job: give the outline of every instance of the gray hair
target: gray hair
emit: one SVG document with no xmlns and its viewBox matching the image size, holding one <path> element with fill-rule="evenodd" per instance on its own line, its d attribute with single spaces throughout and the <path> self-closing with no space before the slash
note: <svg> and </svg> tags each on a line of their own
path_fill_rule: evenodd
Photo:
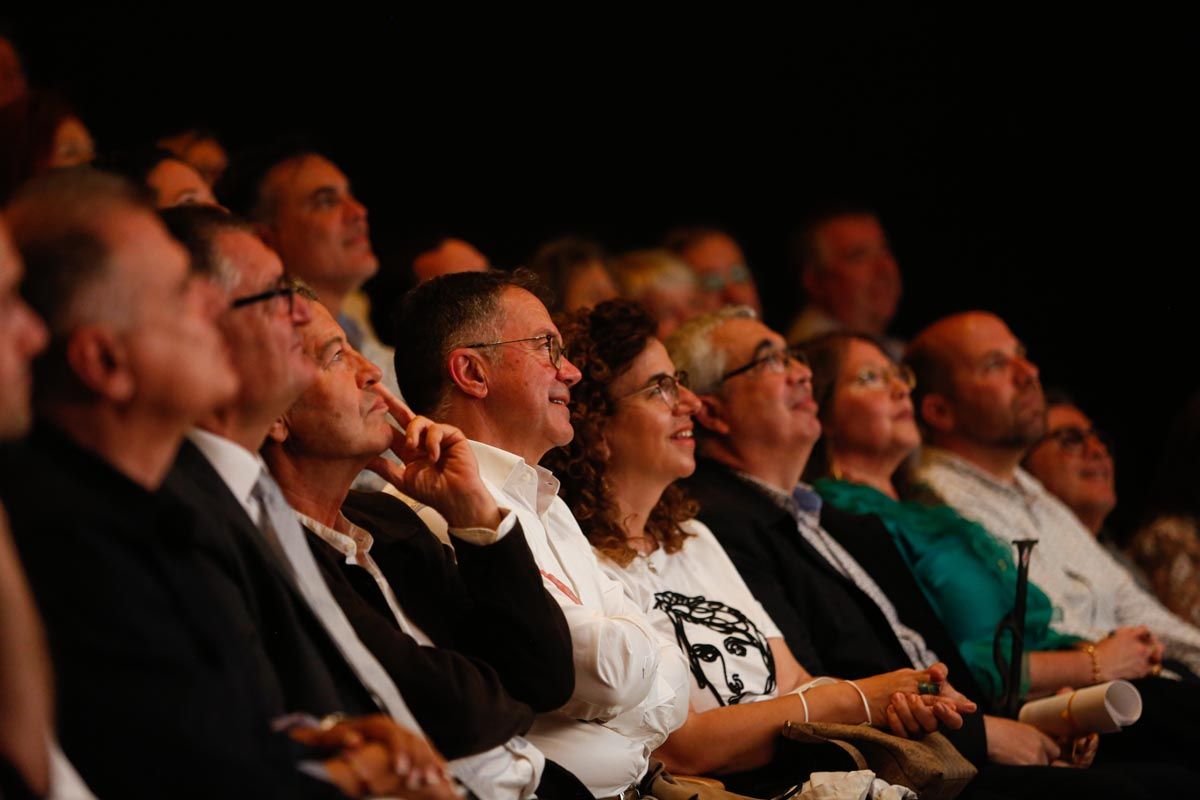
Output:
<svg viewBox="0 0 1200 800">
<path fill-rule="evenodd" d="M 688 372 L 690 388 L 697 394 L 711 394 L 719 388 L 721 376 L 726 372 L 728 354 L 713 345 L 713 335 L 717 328 L 729 321 L 737 319 L 757 319 L 757 313 L 748 305 L 726 306 L 716 311 L 699 316 L 683 324 L 665 343 L 671 358 L 677 369 Z"/>
</svg>

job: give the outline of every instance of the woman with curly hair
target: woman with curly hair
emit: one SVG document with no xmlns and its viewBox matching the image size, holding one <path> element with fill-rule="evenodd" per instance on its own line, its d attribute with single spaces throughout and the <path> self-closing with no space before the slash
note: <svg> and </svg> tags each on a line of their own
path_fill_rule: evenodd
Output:
<svg viewBox="0 0 1200 800">
<path fill-rule="evenodd" d="M 710 531 L 693 518 L 696 507 L 673 482 L 695 470 L 692 416 L 701 403 L 686 387 L 686 375 L 676 373 L 664 346 L 654 335 L 657 323 L 637 304 L 617 299 L 572 314 L 561 323 L 568 357 L 582 372 L 582 380 L 571 390 L 571 421 L 576 435 L 570 445 L 550 453 L 544 461 L 561 480 L 563 496 L 599 556 L 601 567 L 625 586 L 663 635 L 678 642 L 689 662 L 692 675 L 689 719 L 655 752 L 670 771 L 719 775 L 731 790 L 753 795 L 771 794 L 803 779 L 812 767 L 798 748 L 786 753 L 778 731 L 788 721 L 870 722 L 902 736 L 962 722 L 958 712 L 975 710 L 969 701 L 916 694 L 920 682 L 945 680 L 944 666 L 898 671 L 853 682 L 811 678 L 795 658 Z"/>
</svg>

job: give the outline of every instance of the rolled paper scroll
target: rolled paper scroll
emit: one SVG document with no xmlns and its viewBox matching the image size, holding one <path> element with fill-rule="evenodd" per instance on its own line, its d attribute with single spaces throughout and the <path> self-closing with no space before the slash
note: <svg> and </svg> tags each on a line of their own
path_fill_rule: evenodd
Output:
<svg viewBox="0 0 1200 800">
<path fill-rule="evenodd" d="M 1114 733 L 1136 722 L 1140 717 L 1142 710 L 1142 699 L 1137 689 L 1127 681 L 1117 680 L 1026 703 L 1020 710 L 1018 719 L 1052 736 L 1080 736 L 1092 733 Z"/>
</svg>

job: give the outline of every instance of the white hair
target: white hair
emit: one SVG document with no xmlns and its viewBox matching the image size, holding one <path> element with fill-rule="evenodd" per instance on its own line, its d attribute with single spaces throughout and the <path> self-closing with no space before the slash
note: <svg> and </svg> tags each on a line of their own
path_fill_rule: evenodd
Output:
<svg viewBox="0 0 1200 800">
<path fill-rule="evenodd" d="M 717 328 L 729 321 L 737 319 L 757 319 L 757 313 L 749 305 L 725 306 L 716 311 L 699 316 L 683 324 L 665 343 L 676 369 L 688 372 L 690 389 L 697 394 L 707 394 L 715 392 L 719 387 L 721 377 L 726 370 L 728 354 L 713 345 L 713 335 Z"/>
</svg>

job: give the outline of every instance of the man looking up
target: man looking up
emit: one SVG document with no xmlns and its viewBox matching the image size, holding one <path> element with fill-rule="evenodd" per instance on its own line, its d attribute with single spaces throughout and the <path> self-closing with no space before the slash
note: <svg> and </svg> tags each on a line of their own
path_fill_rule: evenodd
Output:
<svg viewBox="0 0 1200 800">
<path fill-rule="evenodd" d="M 563 355 L 559 332 L 522 274 L 459 273 L 428 280 L 405 295 L 397 307 L 396 334 L 406 345 L 397 350 L 397 374 L 404 376 L 404 392 L 415 411 L 457 427 L 469 438 L 485 484 L 498 504 L 515 512 L 549 592 L 559 604 L 572 634 L 576 682 L 573 696 L 560 710 L 540 715 L 528 736 L 540 750 L 578 776 L 595 796 L 604 798 L 630 791 L 658 796 L 673 789 L 664 777 L 648 776 L 650 753 L 686 719 L 688 672 L 681 653 L 673 642 L 662 641 L 619 584 L 604 576 L 569 509 L 557 495 L 558 481 L 537 463 L 549 449 L 569 442 L 573 434 L 567 402 L 580 373 Z"/>
<path fill-rule="evenodd" d="M 900 272 L 881 224 L 874 213 L 864 209 L 851 208 L 837 210 L 813 217 L 801 230 L 797 239 L 796 258 L 806 299 L 805 308 L 793 322 L 788 334 L 788 342 L 797 343 L 822 333 L 835 330 L 850 330 L 884 338 L 897 309 L 902 289 Z M 885 339 L 888 351 L 898 358 L 903 344 L 897 340 Z"/>
<path fill-rule="evenodd" d="M 70 758 L 100 796 L 129 797 L 264 795 L 331 796 L 336 790 L 297 771 L 297 757 L 270 728 L 271 720 L 286 710 L 245 646 L 243 615 L 213 589 L 213 574 L 221 568 L 195 518 L 157 493 L 184 435 L 196 419 L 233 397 L 239 387 L 213 319 L 220 308 L 215 288 L 188 275 L 187 256 L 129 184 L 88 170 L 51 174 L 26 186 L 6 211 L 16 243 L 27 265 L 26 297 L 45 320 L 54 344 L 36 365 L 35 404 L 38 423 L 28 443 L 17 453 L 19 469 L 5 470 L 5 489 L 16 539 L 47 628 L 57 677 L 59 735 Z"/>
<path fill-rule="evenodd" d="M 702 506 L 698 518 L 710 527 L 799 660 L 809 672 L 850 678 L 902 668 L 927 668 L 942 658 L 951 679 L 971 697 L 986 701 L 946 630 L 920 590 L 886 530 L 876 518 L 852 515 L 827 505 L 800 477 L 821 431 L 811 387 L 811 371 L 780 335 L 761 324 L 749 308 L 732 307 L 689 321 L 666 343 L 676 367 L 687 372 L 703 407 L 696 416 L 697 470 L 683 485 Z M 963 796 L 1019 796 L 1056 797 L 1059 793 L 1115 787 L 1115 797 L 1128 788 L 1117 775 L 1094 778 L 1078 770 L 1010 768 L 1004 765 L 1047 765 L 1061 756 L 1056 742 L 1029 725 L 992 715 L 964 713 L 962 729 L 942 731 L 980 771 Z M 861 555 L 864 543 L 882 569 L 868 570 Z"/>
<path fill-rule="evenodd" d="M 171 492 L 194 506 L 239 554 L 249 578 L 241 587 L 257 619 L 267 657 L 279 677 L 285 705 L 320 714 L 344 711 L 363 715 L 385 709 L 392 718 L 368 717 L 372 731 L 383 730 L 390 745 L 407 754 L 398 739 L 408 742 L 427 765 L 427 746 L 415 735 L 421 729 L 392 681 L 358 638 L 328 591 L 294 516 L 256 453 L 275 419 L 315 379 L 315 366 L 301 349 L 301 329 L 310 322 L 311 307 L 285 275 L 279 258 L 257 238 L 249 227 L 218 208 L 176 208 L 164 213 L 171 229 L 191 253 L 193 269 L 222 285 L 227 300 L 217 322 L 241 381 L 241 392 L 200 419 L 198 428 L 191 431 L 167 484 Z M 349 784 L 356 792 L 397 783 L 401 776 L 394 761 L 365 785 Z M 430 790 L 444 795 L 450 788 L 440 776 L 427 776 Z"/>
<path fill-rule="evenodd" d="M 564 797 L 586 793 L 576 780 L 564 795 L 562 774 L 520 737 L 533 722 L 533 711 L 553 711 L 569 699 L 573 683 L 570 635 L 557 604 L 547 595 L 515 515 L 501 511 L 483 483 L 466 438 L 454 428 L 417 417 L 378 385 L 379 370 L 349 346 L 340 328 L 324 308 L 318 305 L 303 332 L 303 350 L 317 366 L 317 378 L 272 428 L 262 453 L 301 519 L 328 582 L 362 638 L 390 672 L 434 743 L 450 757 L 487 751 L 498 767 L 493 786 L 508 785 L 512 797 Z M 349 492 L 353 479 L 371 463 L 407 494 L 440 509 L 453 527 L 454 559 L 406 504 L 386 494 Z M 390 447 L 406 461 L 404 467 L 379 457 Z M 398 432 L 387 421 L 389 407 L 406 429 Z"/>
<path fill-rule="evenodd" d="M 230 207 L 250 218 L 265 242 L 279 255 L 288 273 L 304 281 L 345 330 L 352 345 L 375 363 L 385 365 L 384 386 L 395 392 L 395 376 L 391 373 L 392 351 L 373 336 L 365 319 L 350 316 L 347 301 L 380 266 L 370 241 L 367 209 L 355 196 L 346 175 L 332 161 L 315 151 L 301 150 L 261 154 L 236 167 L 238 173 L 232 176 Z"/>
<path fill-rule="evenodd" d="M 944 318 L 922 331 L 913 341 L 905 357 L 918 377 L 914 405 L 928 442 L 917 477 L 962 515 L 977 521 L 1003 542 L 1037 537 L 1030 568 L 1030 580 L 1039 585 L 1062 615 L 1051 623 L 1059 631 L 1098 642 L 1124 626 L 1145 626 L 1142 657 L 1147 673 L 1158 674 L 1163 644 L 1168 657 L 1182 662 L 1191 672 L 1200 672 L 1200 630 L 1173 615 L 1136 584 L 1071 511 L 1019 465 L 1025 453 L 1044 435 L 1046 410 L 1037 367 L 1027 357 L 1024 347 L 1000 318 L 985 312 L 968 312 Z"/>
<path fill-rule="evenodd" d="M 738 243 L 724 231 L 714 228 L 696 227 L 679 229 L 669 232 L 665 238 L 664 246 L 676 253 L 695 273 L 700 297 L 705 311 L 712 311 L 727 305 L 746 305 L 761 313 L 761 304 L 753 275 L 746 264 L 746 259 Z"/>
</svg>

